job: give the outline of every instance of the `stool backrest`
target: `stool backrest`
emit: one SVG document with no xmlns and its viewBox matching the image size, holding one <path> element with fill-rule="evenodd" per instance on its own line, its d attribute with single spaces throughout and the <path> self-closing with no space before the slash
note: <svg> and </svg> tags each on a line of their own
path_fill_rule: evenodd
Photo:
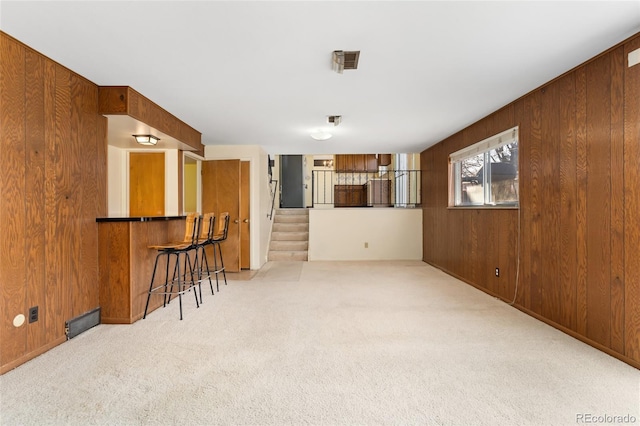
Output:
<svg viewBox="0 0 640 426">
<path fill-rule="evenodd" d="M 192 243 L 194 236 L 197 236 L 198 219 L 199 217 L 198 213 L 188 213 L 186 218 L 185 229 L 185 233 L 184 237 L 183 242 L 188 243 Z"/>
<path fill-rule="evenodd" d="M 200 240 L 210 240 L 213 238 L 215 219 L 215 213 L 205 213 L 202 218 L 202 223 L 200 231 Z"/>
<path fill-rule="evenodd" d="M 229 222 L 230 219 L 229 212 L 222 212 L 220 216 L 217 229 L 215 235 L 215 239 L 221 241 L 219 240 L 224 240 L 227 238 Z"/>
</svg>

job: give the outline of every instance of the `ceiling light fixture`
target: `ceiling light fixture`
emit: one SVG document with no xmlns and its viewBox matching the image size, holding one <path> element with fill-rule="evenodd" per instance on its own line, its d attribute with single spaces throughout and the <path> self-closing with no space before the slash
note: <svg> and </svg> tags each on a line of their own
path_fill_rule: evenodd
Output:
<svg viewBox="0 0 640 426">
<path fill-rule="evenodd" d="M 315 132 L 310 134 L 310 135 L 314 140 L 321 141 L 327 140 L 331 138 L 333 134 L 326 132 L 322 131 L 319 131 Z"/>
<path fill-rule="evenodd" d="M 135 139 L 138 144 L 149 146 L 153 146 L 157 144 L 157 143 L 160 139 L 158 137 L 148 134 L 144 135 L 132 135 Z"/>
</svg>

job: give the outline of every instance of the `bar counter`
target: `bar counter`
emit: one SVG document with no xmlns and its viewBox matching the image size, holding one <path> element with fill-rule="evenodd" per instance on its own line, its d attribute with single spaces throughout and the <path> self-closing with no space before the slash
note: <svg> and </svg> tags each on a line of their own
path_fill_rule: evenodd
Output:
<svg viewBox="0 0 640 426">
<path fill-rule="evenodd" d="M 147 246 L 174 241 L 178 241 L 184 238 L 186 216 L 150 216 L 146 217 L 111 217 L 97 218 L 98 228 L 99 294 L 101 310 L 101 323 L 114 324 L 129 324 L 141 319 L 143 315 L 154 264 L 157 252 Z M 149 313 L 162 305 L 162 297 L 152 296 L 149 307 Z M 156 282 L 164 281 L 164 274 L 157 274 Z M 158 266 L 164 272 L 165 264 L 162 260 Z"/>
</svg>

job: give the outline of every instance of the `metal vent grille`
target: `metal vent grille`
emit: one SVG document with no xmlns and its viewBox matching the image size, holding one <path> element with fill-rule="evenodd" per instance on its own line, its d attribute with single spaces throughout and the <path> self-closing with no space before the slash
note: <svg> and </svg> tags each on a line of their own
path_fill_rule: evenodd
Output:
<svg viewBox="0 0 640 426">
<path fill-rule="evenodd" d="M 359 60 L 360 51 L 344 51 L 344 69 L 347 70 L 353 70 L 357 69 Z"/>
</svg>

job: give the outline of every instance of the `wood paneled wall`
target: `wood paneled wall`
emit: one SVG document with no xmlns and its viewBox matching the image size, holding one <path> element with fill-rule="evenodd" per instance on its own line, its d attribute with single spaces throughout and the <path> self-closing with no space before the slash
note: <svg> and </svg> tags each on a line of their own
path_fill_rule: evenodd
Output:
<svg viewBox="0 0 640 426">
<path fill-rule="evenodd" d="M 95 218 L 106 214 L 106 174 L 107 126 L 106 119 L 98 114 L 98 86 L 0 32 L 0 236 L 0 374 L 64 341 L 66 321 L 98 306 L 98 281 L 97 226 Z M 29 324 L 28 308 L 39 306 L 39 321 Z M 14 327 L 13 320 L 20 313 L 28 319 L 22 326 Z"/>
<path fill-rule="evenodd" d="M 640 34 L 624 42 L 421 153 L 423 198 L 424 260 L 510 303 L 515 298 L 515 306 L 548 323 L 640 369 L 640 203 L 640 88 L 640 65 L 627 67 L 627 54 L 640 47 Z M 517 125 L 519 130 L 520 209 L 448 209 L 448 156 L 452 152 Z M 500 277 L 495 276 L 495 267 L 500 267 Z M 516 277 L 519 281 L 516 296 Z"/>
</svg>

